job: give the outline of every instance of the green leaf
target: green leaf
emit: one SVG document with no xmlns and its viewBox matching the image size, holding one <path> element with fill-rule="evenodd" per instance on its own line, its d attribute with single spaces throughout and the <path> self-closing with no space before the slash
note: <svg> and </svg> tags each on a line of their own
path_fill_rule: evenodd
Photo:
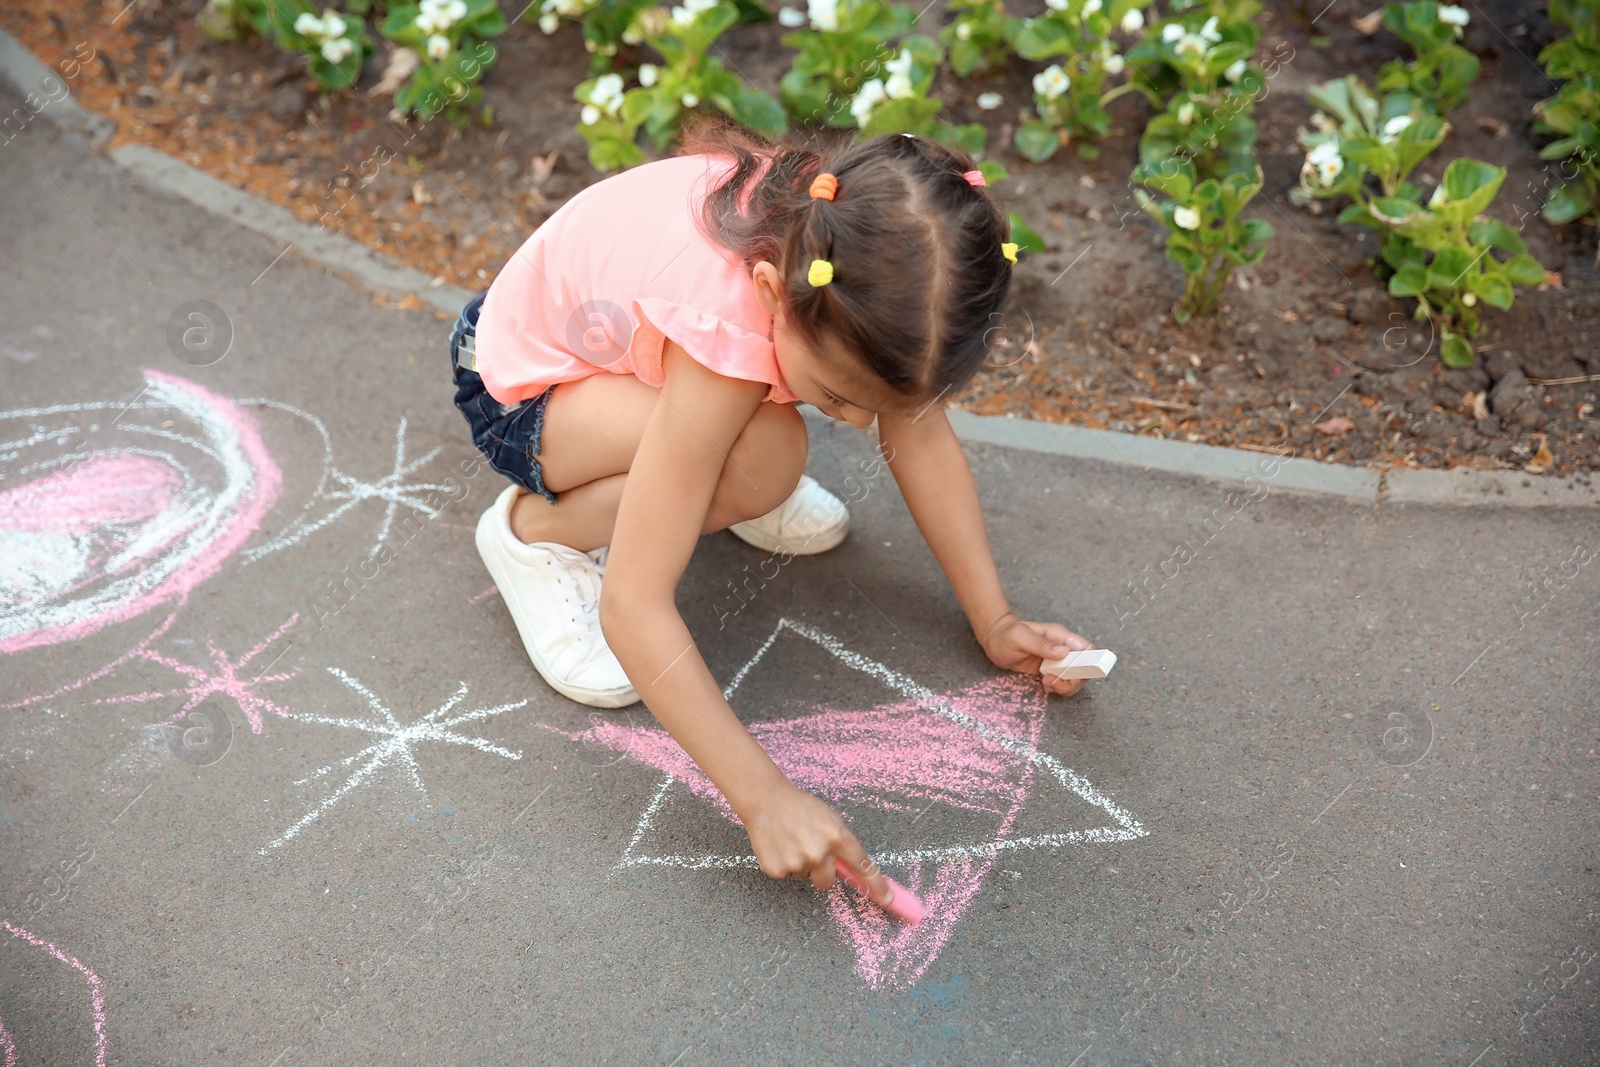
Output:
<svg viewBox="0 0 1600 1067">
<path fill-rule="evenodd" d="M 1418 296 L 1427 289 L 1427 273 L 1425 268 L 1418 266 L 1408 266 L 1396 272 L 1387 285 L 1390 294 L 1398 297 L 1411 296 Z"/>
<path fill-rule="evenodd" d="M 1049 248 L 1044 240 L 1030 224 L 1017 212 L 1009 212 L 1009 219 L 1011 242 L 1016 243 L 1020 250 L 1035 253 L 1043 253 Z"/>
<path fill-rule="evenodd" d="M 1501 267 L 1507 279 L 1514 285 L 1531 286 L 1542 284 L 1547 280 L 1545 270 L 1537 260 L 1528 255 L 1517 255 L 1506 261 Z"/>
<path fill-rule="evenodd" d="M 1562 225 L 1583 217 L 1598 206 L 1585 190 L 1580 183 L 1573 183 L 1554 189 L 1542 208 L 1541 216 L 1552 225 Z"/>
<path fill-rule="evenodd" d="M 990 186 L 995 186 L 1002 182 L 1009 180 L 1010 176 L 1003 164 L 994 160 L 983 160 L 978 162 L 978 168 Z"/>
<path fill-rule="evenodd" d="M 1052 18 L 1025 20 L 1014 37 L 1012 43 L 1017 52 L 1026 59 L 1042 60 L 1055 55 L 1071 55 L 1076 44 L 1068 34 L 1066 28 Z"/>
<path fill-rule="evenodd" d="M 1438 251 L 1433 261 L 1428 267 L 1427 275 L 1430 288 L 1449 291 L 1465 287 L 1467 275 L 1473 272 L 1479 261 L 1465 249 L 1458 247 L 1446 247 Z"/>
<path fill-rule="evenodd" d="M 788 122 L 783 105 L 768 94 L 749 86 L 743 86 L 737 96 L 733 98 L 728 112 L 737 122 L 770 136 L 780 136 L 788 130 Z"/>
<path fill-rule="evenodd" d="M 1141 162 L 1132 173 L 1131 180 L 1147 186 L 1178 200 L 1186 200 L 1193 190 L 1196 178 L 1194 163 L 1186 158 L 1167 157 Z"/>
<path fill-rule="evenodd" d="M 1519 234 L 1498 220 L 1485 217 L 1474 221 L 1468 228 L 1469 237 L 1474 244 L 1481 245 L 1486 244 L 1512 254 L 1521 254 L 1526 252 L 1526 246 Z"/>
<path fill-rule="evenodd" d="M 1270 239 L 1275 233 L 1274 227 L 1265 220 L 1254 218 L 1243 220 L 1241 224 L 1239 246 L 1248 247 Z"/>
<path fill-rule="evenodd" d="M 1453 367 L 1471 367 L 1474 362 L 1474 356 L 1470 345 L 1467 340 L 1458 334 L 1444 331 L 1441 349 L 1441 359 L 1447 365 Z"/>
<path fill-rule="evenodd" d="M 1186 273 L 1193 275 L 1202 273 L 1205 268 L 1205 261 L 1201 255 L 1185 242 L 1180 241 L 1175 233 L 1169 240 L 1166 249 L 1166 258 L 1176 263 L 1184 269 Z"/>
<path fill-rule="evenodd" d="M 1457 158 L 1446 167 L 1441 184 L 1448 198 L 1448 204 L 1461 217 L 1468 219 L 1474 218 L 1483 211 L 1494 198 L 1506 176 L 1506 169 L 1467 158 Z"/>
<path fill-rule="evenodd" d="M 1511 284 L 1500 270 L 1488 270 L 1481 274 L 1468 276 L 1468 289 L 1484 303 L 1502 310 L 1509 309 L 1514 299 L 1514 292 Z"/>
</svg>

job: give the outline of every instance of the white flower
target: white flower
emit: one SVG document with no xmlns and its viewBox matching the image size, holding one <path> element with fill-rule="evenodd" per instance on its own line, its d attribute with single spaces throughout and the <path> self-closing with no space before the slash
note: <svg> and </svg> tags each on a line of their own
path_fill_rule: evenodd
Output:
<svg viewBox="0 0 1600 1067">
<path fill-rule="evenodd" d="M 1308 153 L 1301 172 L 1302 181 L 1316 175 L 1324 185 L 1331 182 L 1344 170 L 1344 161 L 1339 152 L 1339 144 L 1335 141 L 1327 141 L 1314 146 Z"/>
<path fill-rule="evenodd" d="M 837 0 L 808 0 L 808 15 L 813 29 L 828 32 L 838 31 L 838 23 Z"/>
<path fill-rule="evenodd" d="M 634 45 L 640 44 L 642 37 L 632 24 L 621 35 L 621 39 L 625 44 Z"/>
<path fill-rule="evenodd" d="M 1195 107 L 1192 102 L 1186 101 L 1179 107 L 1176 118 L 1181 125 L 1187 126 L 1193 123 L 1195 111 Z"/>
<path fill-rule="evenodd" d="M 609 114 L 615 114 L 622 104 L 624 92 L 621 74 L 607 73 L 597 78 L 589 98 L 592 104 L 603 109 Z"/>
<path fill-rule="evenodd" d="M 885 63 L 885 69 L 891 72 L 885 86 L 887 96 L 892 99 L 906 99 L 916 94 L 911 75 L 913 63 L 913 57 L 908 49 L 901 51 L 896 58 Z"/>
<path fill-rule="evenodd" d="M 424 9 L 418 15 L 415 20 L 415 27 L 426 34 L 438 34 L 448 29 L 450 21 L 444 13 L 436 10 Z"/>
<path fill-rule="evenodd" d="M 1047 100 L 1054 100 L 1063 95 L 1070 87 L 1070 78 L 1059 65 L 1052 65 L 1034 76 L 1033 85 L 1035 93 Z"/>
<path fill-rule="evenodd" d="M 1123 31 L 1131 34 L 1140 31 L 1144 26 L 1144 17 L 1141 10 L 1133 9 L 1125 14 L 1120 24 Z"/>
<path fill-rule="evenodd" d="M 1212 43 L 1217 43 L 1221 41 L 1220 33 L 1218 31 L 1218 25 L 1219 19 L 1215 16 L 1211 16 L 1204 24 L 1199 32 L 1199 36 L 1206 41 Z"/>
<path fill-rule="evenodd" d="M 1182 26 L 1175 23 L 1169 23 L 1163 27 L 1161 37 L 1163 42 L 1168 43 L 1174 42 L 1185 36 L 1185 32 Z"/>
<path fill-rule="evenodd" d="M 323 42 L 321 49 L 321 54 L 329 63 L 337 65 L 354 52 L 356 46 L 347 38 L 341 37 Z"/>
<path fill-rule="evenodd" d="M 644 63 L 638 69 L 638 80 L 641 87 L 649 88 L 655 85 L 658 79 L 659 70 L 654 64 Z"/>
<path fill-rule="evenodd" d="M 684 0 L 684 6 L 693 13 L 697 15 L 713 9 L 718 6 L 721 0 Z"/>
<path fill-rule="evenodd" d="M 335 39 L 344 37 L 347 29 L 347 25 L 344 19 L 337 13 L 331 10 L 326 10 L 322 20 L 323 32 L 325 36 L 331 39 Z"/>
<path fill-rule="evenodd" d="M 581 120 L 584 125 L 593 125 L 598 122 L 601 116 L 600 109 L 591 104 L 583 107 L 581 111 Z"/>
<path fill-rule="evenodd" d="M 1102 0 L 1085 0 L 1082 10 L 1083 14 L 1087 15 L 1099 12 L 1103 8 Z"/>
<path fill-rule="evenodd" d="M 1458 31 L 1469 23 L 1470 17 L 1469 12 L 1463 7 L 1445 4 L 1440 6 L 1437 10 L 1438 21 L 1457 27 Z"/>
<path fill-rule="evenodd" d="M 324 34 L 324 27 L 321 19 L 309 12 L 304 12 L 297 17 L 293 25 L 296 32 L 306 37 L 321 38 Z"/>
<path fill-rule="evenodd" d="M 1186 33 L 1181 35 L 1173 49 L 1180 54 L 1187 52 L 1191 53 L 1197 58 L 1203 58 L 1209 49 L 1206 40 L 1200 36 Z"/>
<path fill-rule="evenodd" d="M 1068 8 L 1070 0 L 1046 0 L 1046 5 L 1051 9 L 1057 11 L 1064 11 Z"/>
<path fill-rule="evenodd" d="M 888 97 L 883 81 L 873 78 L 861 86 L 851 103 L 850 110 L 858 125 L 864 127 L 869 120 L 873 110 Z"/>
<path fill-rule="evenodd" d="M 680 6 L 671 8 L 671 20 L 675 25 L 686 26 L 692 23 L 696 19 L 696 14 L 685 7 Z"/>
<path fill-rule="evenodd" d="M 1435 189 L 1429 201 L 1429 207 L 1435 207 L 1448 203 L 1450 198 L 1443 184 L 1439 184 Z"/>
<path fill-rule="evenodd" d="M 955 30 L 955 35 L 959 40 L 968 41 L 971 39 L 972 27 L 970 23 L 966 22 L 957 23 Z"/>
<path fill-rule="evenodd" d="M 1247 61 L 1242 59 L 1227 67 L 1223 75 L 1230 84 L 1237 84 L 1247 69 Z"/>
<path fill-rule="evenodd" d="M 444 9 L 445 11 L 453 21 L 458 21 L 465 17 L 467 13 L 467 6 L 464 0 L 449 0 Z"/>
<path fill-rule="evenodd" d="M 1125 68 L 1125 60 L 1123 56 L 1119 54 L 1114 53 L 1105 57 L 1102 61 L 1102 67 L 1105 72 L 1111 75 L 1117 75 L 1122 73 Z"/>
<path fill-rule="evenodd" d="M 451 43 L 448 37 L 440 35 L 431 35 L 426 42 L 426 50 L 429 58 L 437 62 L 445 59 L 451 53 Z"/>
<path fill-rule="evenodd" d="M 806 24 L 807 18 L 805 13 L 796 8 L 784 7 L 778 12 L 777 19 L 782 26 L 790 28 L 796 28 Z"/>
<path fill-rule="evenodd" d="M 986 92 L 978 95 L 976 99 L 976 104 L 980 110 L 994 110 L 1000 107 L 1004 101 L 1002 95 L 996 92 Z"/>
<path fill-rule="evenodd" d="M 1382 140 L 1386 143 L 1393 141 L 1407 128 L 1412 124 L 1413 120 L 1410 115 L 1399 115 L 1388 120 L 1384 125 L 1382 131 Z"/>
<path fill-rule="evenodd" d="M 552 13 L 542 14 L 537 23 L 544 34 L 550 35 L 555 33 L 559 27 L 560 20 L 558 15 Z"/>
<path fill-rule="evenodd" d="M 1199 212 L 1193 208 L 1185 206 L 1174 207 L 1173 218 L 1173 223 L 1182 229 L 1194 231 L 1198 229 L 1201 223 L 1201 217 Z"/>
<path fill-rule="evenodd" d="M 681 95 L 680 102 L 685 109 L 692 109 L 698 106 L 700 101 L 698 96 L 691 92 L 686 92 Z"/>
<path fill-rule="evenodd" d="M 1477 298 L 1475 294 L 1468 292 L 1462 295 L 1462 301 L 1463 305 L 1469 308 L 1473 307 L 1477 302 Z"/>
</svg>

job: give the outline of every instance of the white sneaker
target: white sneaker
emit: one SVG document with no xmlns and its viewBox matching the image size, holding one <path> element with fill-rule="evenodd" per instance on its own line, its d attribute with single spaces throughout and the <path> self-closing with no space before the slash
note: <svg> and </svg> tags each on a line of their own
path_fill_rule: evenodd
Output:
<svg viewBox="0 0 1600 1067">
<path fill-rule="evenodd" d="M 808 475 L 804 475 L 786 502 L 765 516 L 731 525 L 729 530 L 747 543 L 767 551 L 784 551 L 793 555 L 817 554 L 829 550 L 843 541 L 849 529 L 849 515 L 845 504 Z"/>
<path fill-rule="evenodd" d="M 511 507 L 522 491 L 515 485 L 508 487 L 480 517 L 475 534 L 476 546 L 514 621 L 533 665 L 552 687 L 573 700 L 595 707 L 620 708 L 641 700 L 616 657 L 606 645 L 599 623 L 598 607 L 606 553 L 591 554 L 554 543 L 522 543 L 511 530 Z"/>
</svg>

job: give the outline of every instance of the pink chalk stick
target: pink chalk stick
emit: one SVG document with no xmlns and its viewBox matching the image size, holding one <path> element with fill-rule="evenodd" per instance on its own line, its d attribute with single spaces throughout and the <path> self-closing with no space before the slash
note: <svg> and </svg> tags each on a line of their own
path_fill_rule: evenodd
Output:
<svg viewBox="0 0 1600 1067">
<path fill-rule="evenodd" d="M 891 898 L 879 905 L 889 914 L 910 925 L 918 925 L 926 915 L 925 907 L 915 894 L 891 878 L 884 876 L 891 890 Z M 854 871 L 841 860 L 836 858 L 835 862 L 836 874 L 851 885 L 869 900 L 873 900 L 867 887 Z"/>
</svg>

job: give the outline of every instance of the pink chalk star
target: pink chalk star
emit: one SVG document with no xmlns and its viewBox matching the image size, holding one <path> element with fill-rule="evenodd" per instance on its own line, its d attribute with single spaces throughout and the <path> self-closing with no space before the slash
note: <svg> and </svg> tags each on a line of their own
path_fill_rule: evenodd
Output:
<svg viewBox="0 0 1600 1067">
<path fill-rule="evenodd" d="M 269 636 L 235 661 L 207 638 L 207 646 L 214 664 L 213 670 L 188 664 L 148 649 L 139 650 L 132 657 L 160 664 L 190 678 L 192 683 L 188 687 L 97 700 L 96 704 L 137 703 L 181 697 L 185 700 L 172 719 L 181 719 L 213 694 L 232 698 L 249 721 L 252 733 L 264 733 L 264 714 L 268 712 L 287 718 L 289 710 L 257 694 L 254 688 L 265 683 L 284 681 L 294 677 L 298 672 L 247 675 L 241 674 L 256 657 L 299 621 L 299 614 L 295 613 Z"/>
<path fill-rule="evenodd" d="M 831 635 L 783 618 L 772 635 L 723 692 L 730 697 L 785 629 L 810 640 L 851 668 L 877 680 L 904 699 L 861 710 L 824 707 L 784 720 L 751 723 L 749 730 L 791 781 L 839 807 L 920 814 L 936 804 L 972 815 L 990 827 L 976 837 L 956 836 L 919 847 L 877 852 L 874 859 L 918 895 L 928 916 L 918 927 L 903 926 L 840 885 L 829 894 L 828 911 L 841 936 L 856 949 L 856 972 L 870 987 L 906 988 L 918 981 L 946 945 L 1002 853 L 1079 844 L 1131 841 L 1147 835 L 1140 823 L 1086 779 L 1038 748 L 1046 704 L 1037 682 L 1016 676 L 1002 677 L 955 693 L 937 694 L 897 671 L 848 649 Z M 615 751 L 664 775 L 620 860 L 623 867 L 654 865 L 685 869 L 756 868 L 756 858 L 709 850 L 661 854 L 644 851 L 675 785 L 737 824 L 737 817 L 713 784 L 664 730 L 596 717 L 588 730 L 566 736 Z M 1085 802 L 1077 811 L 1093 817 L 1090 827 L 1029 834 L 1016 833 L 1018 819 L 1041 778 Z"/>
</svg>

